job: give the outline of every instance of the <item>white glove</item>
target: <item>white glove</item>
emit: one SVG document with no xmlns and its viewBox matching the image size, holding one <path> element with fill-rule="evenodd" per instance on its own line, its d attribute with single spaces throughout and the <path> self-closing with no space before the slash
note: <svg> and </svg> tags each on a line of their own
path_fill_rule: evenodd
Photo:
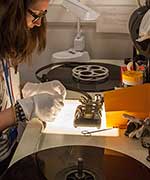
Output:
<svg viewBox="0 0 150 180">
<path fill-rule="evenodd" d="M 63 105 L 63 96 L 56 94 L 58 95 L 52 95 L 45 93 L 41 93 L 43 94 L 39 94 L 22 99 L 18 100 L 17 100 L 22 107 L 24 112 L 27 119 L 30 120 L 33 118 L 38 118 L 43 121 L 53 121 L 56 117 L 56 116 L 61 109 Z"/>
<path fill-rule="evenodd" d="M 141 42 L 147 39 L 150 39 L 150 10 L 148 10 L 142 19 L 139 29 L 139 38 L 135 41 Z"/>
<path fill-rule="evenodd" d="M 53 81 L 42 83 L 33 83 L 29 82 L 25 84 L 24 88 L 22 90 L 23 96 L 24 98 L 29 97 L 34 95 L 43 93 L 47 93 L 51 95 L 57 95 L 57 94 L 62 96 L 64 100 L 66 95 L 66 90 L 62 83 L 61 82 L 57 80 L 53 80 Z"/>
</svg>

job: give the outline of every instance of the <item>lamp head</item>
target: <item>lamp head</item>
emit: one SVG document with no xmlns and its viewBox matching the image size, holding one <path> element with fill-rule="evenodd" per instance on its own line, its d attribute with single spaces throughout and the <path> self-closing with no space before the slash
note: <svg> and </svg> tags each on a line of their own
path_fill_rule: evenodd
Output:
<svg viewBox="0 0 150 180">
<path fill-rule="evenodd" d="M 99 15 L 99 14 L 90 8 L 84 5 L 80 2 L 77 0 L 63 0 L 63 3 L 62 4 L 65 8 L 70 10 L 73 14 L 79 18 L 84 21 L 93 21 L 97 19 Z"/>
</svg>

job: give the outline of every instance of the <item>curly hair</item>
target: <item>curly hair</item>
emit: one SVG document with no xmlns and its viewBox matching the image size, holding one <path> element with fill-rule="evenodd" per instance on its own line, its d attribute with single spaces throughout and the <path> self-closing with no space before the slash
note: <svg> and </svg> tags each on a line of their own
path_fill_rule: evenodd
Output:
<svg viewBox="0 0 150 180">
<path fill-rule="evenodd" d="M 42 18 L 41 26 L 39 27 L 35 27 L 31 29 L 28 29 L 26 19 L 26 15 L 27 11 L 31 4 L 38 0 L 0 0 L 0 59 L 10 59 L 12 64 L 15 66 L 19 64 L 20 62 L 25 61 L 31 59 L 32 52 L 33 52 L 36 48 L 38 52 L 40 52 L 45 49 L 46 43 L 46 17 Z"/>
</svg>

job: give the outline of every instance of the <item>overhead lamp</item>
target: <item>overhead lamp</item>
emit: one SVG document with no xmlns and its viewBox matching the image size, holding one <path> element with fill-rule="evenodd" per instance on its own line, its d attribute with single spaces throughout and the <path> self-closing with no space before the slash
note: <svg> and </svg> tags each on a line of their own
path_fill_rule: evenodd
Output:
<svg viewBox="0 0 150 180">
<path fill-rule="evenodd" d="M 83 4 L 78 0 L 63 0 L 63 1 L 62 5 L 71 12 L 77 17 L 81 19 L 81 20 L 88 21 L 93 21 L 97 19 L 99 15 L 98 13 L 87 6 Z"/>
<path fill-rule="evenodd" d="M 63 0 L 62 5 L 64 7 L 76 17 L 77 17 L 77 33 L 74 39 L 74 43 L 73 48 L 63 51 L 54 53 L 52 56 L 52 63 L 58 62 L 69 61 L 77 61 L 75 62 L 81 61 L 79 62 L 85 61 L 89 61 L 90 59 L 89 53 L 86 51 L 85 50 L 85 38 L 83 34 L 81 29 L 81 25 L 80 21 L 95 21 L 99 16 L 99 14 L 98 13 L 87 6 L 81 3 L 80 0 Z"/>
</svg>

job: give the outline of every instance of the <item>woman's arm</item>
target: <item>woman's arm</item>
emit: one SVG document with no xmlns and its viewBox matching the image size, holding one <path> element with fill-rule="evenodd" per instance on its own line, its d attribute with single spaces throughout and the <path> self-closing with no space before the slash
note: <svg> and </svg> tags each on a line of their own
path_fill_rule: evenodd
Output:
<svg viewBox="0 0 150 180">
<path fill-rule="evenodd" d="M 9 126 L 13 126 L 11 125 L 15 124 L 15 115 L 13 107 L 11 107 L 1 112 L 0 113 L 0 131 L 1 131 L 9 127 Z"/>
</svg>

